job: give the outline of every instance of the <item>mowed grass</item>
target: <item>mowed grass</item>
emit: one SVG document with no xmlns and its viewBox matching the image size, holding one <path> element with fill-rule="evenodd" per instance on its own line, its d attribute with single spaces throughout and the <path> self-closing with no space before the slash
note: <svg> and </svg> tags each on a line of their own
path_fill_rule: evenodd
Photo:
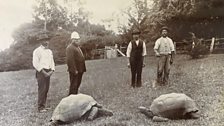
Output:
<svg viewBox="0 0 224 126">
<path fill-rule="evenodd" d="M 126 58 L 107 59 L 87 61 L 87 72 L 84 74 L 82 83 L 80 89 L 80 93 L 88 94 L 92 96 L 101 104 L 114 112 L 114 116 L 105 118 L 99 118 L 93 121 L 79 121 L 63 126 L 145 126 L 223 126 L 224 124 L 223 83 L 224 73 L 224 55 L 211 55 L 207 58 L 195 60 L 190 60 L 188 56 L 184 55 L 179 55 L 175 57 L 175 62 L 171 69 L 170 79 L 170 83 L 168 86 L 160 87 L 153 89 L 152 84 L 156 77 L 156 57 L 146 57 L 145 61 L 146 66 L 143 70 L 143 84 L 141 88 L 131 88 L 130 83 L 131 78 L 130 69 L 126 67 L 127 62 Z M 0 73 L 0 126 L 46 126 L 50 120 L 53 110 L 63 97 L 66 97 L 68 93 L 69 81 L 66 65 L 61 65 L 56 67 L 56 71 L 53 75 L 51 79 L 50 89 L 48 94 L 47 105 L 52 108 L 46 113 L 37 113 L 37 84 L 34 70 L 25 70 L 13 72 L 4 72 Z M 137 111 L 137 106 L 145 106 L 149 107 L 153 99 L 164 93 L 178 92 L 187 94 L 196 101 L 201 112 L 202 117 L 197 120 L 174 120 L 167 122 L 153 122 Z"/>
</svg>

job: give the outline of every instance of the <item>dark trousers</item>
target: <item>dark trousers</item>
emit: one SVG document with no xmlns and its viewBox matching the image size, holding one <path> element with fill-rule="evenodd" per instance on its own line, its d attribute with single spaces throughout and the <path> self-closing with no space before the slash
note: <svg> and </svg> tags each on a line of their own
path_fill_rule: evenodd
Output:
<svg viewBox="0 0 224 126">
<path fill-rule="evenodd" d="M 142 83 L 141 80 L 142 76 L 142 72 L 143 60 L 142 58 L 138 58 L 135 60 L 131 58 L 130 57 L 130 61 L 131 69 L 132 79 L 131 86 L 134 87 L 141 87 Z"/>
<path fill-rule="evenodd" d="M 40 110 L 44 108 L 45 108 L 46 101 L 47 97 L 47 95 L 49 88 L 50 81 L 50 77 L 46 77 L 42 74 L 44 73 L 38 72 L 36 72 L 36 77 L 38 84 L 38 109 Z"/>
<path fill-rule="evenodd" d="M 78 90 L 80 86 L 82 79 L 82 77 L 83 73 L 73 74 L 75 73 L 69 72 L 70 82 L 69 96 L 71 94 L 77 94 L 78 92 Z"/>
</svg>

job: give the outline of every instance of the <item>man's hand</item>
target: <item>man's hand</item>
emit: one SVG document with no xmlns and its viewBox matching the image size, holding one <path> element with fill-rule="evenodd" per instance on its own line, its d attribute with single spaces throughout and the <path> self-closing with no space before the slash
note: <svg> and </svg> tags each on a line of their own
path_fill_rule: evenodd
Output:
<svg viewBox="0 0 224 126">
<path fill-rule="evenodd" d="M 43 73 L 44 77 L 49 77 L 49 74 L 43 69 L 40 71 Z"/>
<path fill-rule="evenodd" d="M 128 68 L 130 68 L 130 63 L 127 64 Z"/>
<path fill-rule="evenodd" d="M 77 75 L 78 73 L 78 71 L 76 69 L 74 74 Z"/>
<path fill-rule="evenodd" d="M 48 76 L 51 76 L 52 75 L 54 71 L 52 71 L 52 70 L 48 72 Z"/>
<path fill-rule="evenodd" d="M 154 54 L 157 56 L 155 57 L 160 57 L 160 54 L 158 53 Z"/>
<path fill-rule="evenodd" d="M 144 64 L 143 62 L 142 67 L 145 67 L 145 63 Z"/>
<path fill-rule="evenodd" d="M 173 59 L 171 57 L 170 62 L 170 64 L 173 64 Z"/>
</svg>

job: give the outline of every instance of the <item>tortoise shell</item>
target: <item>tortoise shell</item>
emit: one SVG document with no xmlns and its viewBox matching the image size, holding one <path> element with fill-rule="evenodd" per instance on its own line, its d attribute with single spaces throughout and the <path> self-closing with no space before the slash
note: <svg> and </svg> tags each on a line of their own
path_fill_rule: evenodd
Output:
<svg viewBox="0 0 224 126">
<path fill-rule="evenodd" d="M 197 108 L 195 103 L 191 98 L 184 94 L 180 93 L 172 93 L 168 94 L 165 94 L 160 96 L 153 101 L 150 107 L 150 109 L 152 112 L 154 116 L 159 116 L 169 118 L 184 118 L 187 113 L 194 112 L 198 111 L 198 108 Z"/>
<path fill-rule="evenodd" d="M 51 120 L 56 121 L 67 122 L 71 122 L 75 120 L 79 119 L 87 112 L 92 108 L 92 106 L 96 105 L 97 103 L 91 96 L 83 94 L 78 94 L 76 95 L 69 95 L 69 96 L 62 99 L 55 109 L 52 116 Z"/>
</svg>

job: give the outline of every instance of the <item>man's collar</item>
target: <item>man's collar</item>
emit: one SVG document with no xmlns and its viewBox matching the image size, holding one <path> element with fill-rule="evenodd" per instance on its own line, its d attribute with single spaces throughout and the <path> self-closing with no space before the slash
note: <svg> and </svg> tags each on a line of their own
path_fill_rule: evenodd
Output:
<svg viewBox="0 0 224 126">
<path fill-rule="evenodd" d="M 78 47 L 79 45 L 76 43 L 74 42 L 70 43 L 74 46 Z"/>
<path fill-rule="evenodd" d="M 40 48 L 44 49 L 46 48 L 42 45 L 40 45 Z"/>
<path fill-rule="evenodd" d="M 42 45 L 40 45 L 40 48 L 44 49 L 48 49 Z"/>
</svg>

